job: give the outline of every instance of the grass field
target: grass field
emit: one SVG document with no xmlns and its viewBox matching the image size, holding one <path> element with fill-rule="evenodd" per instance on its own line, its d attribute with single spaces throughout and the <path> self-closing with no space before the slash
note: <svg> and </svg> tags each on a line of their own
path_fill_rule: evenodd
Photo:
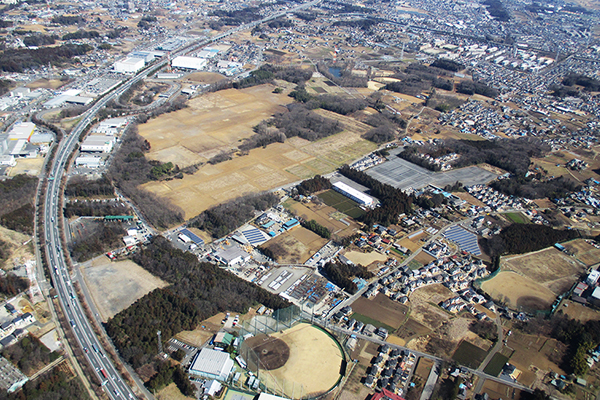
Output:
<svg viewBox="0 0 600 400">
<path fill-rule="evenodd" d="M 320 194 L 318 196 L 324 203 L 353 218 L 356 219 L 360 217 L 365 214 L 365 211 L 360 208 L 357 202 L 350 199 L 342 194 L 331 189 Z"/>
<path fill-rule="evenodd" d="M 497 377 L 501 372 L 504 366 L 510 358 L 500 353 L 496 353 L 492 358 L 486 367 L 485 366 L 484 372 L 490 375 Z"/>
<path fill-rule="evenodd" d="M 340 221 L 341 214 L 334 208 L 327 205 L 311 203 L 306 204 L 290 200 L 285 202 L 284 208 L 285 207 L 293 212 L 292 213 L 306 220 L 313 220 L 329 229 L 333 233 L 341 237 L 349 236 L 355 232 L 358 226 L 353 220 L 347 220 L 348 225 Z M 344 214 L 342 218 L 346 217 Z"/>
<path fill-rule="evenodd" d="M 511 271 L 502 271 L 492 279 L 485 282 L 480 286 L 483 290 L 496 300 L 505 302 L 509 307 L 514 308 L 528 310 L 545 310 L 550 307 L 556 296 L 553 292 L 531 279 Z"/>
<path fill-rule="evenodd" d="M 509 212 L 511 213 L 507 213 L 503 214 L 505 217 L 514 223 L 518 223 L 523 224 L 530 223 L 529 219 L 524 215 L 520 212 Z"/>
<path fill-rule="evenodd" d="M 486 351 L 466 341 L 462 341 L 452 357 L 453 360 L 462 365 L 472 368 L 477 368 L 481 363 L 484 359 L 487 353 Z"/>
</svg>

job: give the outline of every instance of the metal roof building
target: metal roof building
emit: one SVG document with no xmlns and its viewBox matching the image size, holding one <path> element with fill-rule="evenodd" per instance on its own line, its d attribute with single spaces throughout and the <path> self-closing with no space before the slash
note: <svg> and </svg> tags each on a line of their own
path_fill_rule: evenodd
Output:
<svg viewBox="0 0 600 400">
<path fill-rule="evenodd" d="M 365 194 L 342 182 L 337 182 L 333 184 L 333 189 L 348 197 L 353 200 L 362 205 L 371 206 L 374 202 L 373 198 Z"/>
<path fill-rule="evenodd" d="M 207 64 L 207 60 L 203 58 L 194 57 L 178 56 L 172 60 L 172 68 L 178 68 L 196 70 L 200 70 L 204 68 Z"/>
<path fill-rule="evenodd" d="M 223 381 L 227 380 L 234 366 L 234 362 L 230 357 L 228 353 L 207 348 L 203 348 L 196 356 L 189 370 L 190 374 Z"/>
</svg>

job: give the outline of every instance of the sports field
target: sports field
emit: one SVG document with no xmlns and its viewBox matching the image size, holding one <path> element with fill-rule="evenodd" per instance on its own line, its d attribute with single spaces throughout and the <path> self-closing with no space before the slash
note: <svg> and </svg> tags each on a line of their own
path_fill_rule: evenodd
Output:
<svg viewBox="0 0 600 400">
<path fill-rule="evenodd" d="M 324 226 L 332 232 L 341 237 L 349 236 L 355 232 L 358 227 L 357 223 L 348 218 L 345 223 L 339 220 L 343 218 L 336 209 L 324 204 L 306 203 L 302 203 L 291 200 L 286 201 L 284 206 L 292 211 L 293 214 L 302 218 L 305 220 L 314 220 L 321 225 Z"/>
<path fill-rule="evenodd" d="M 365 214 L 365 212 L 359 207 L 358 203 L 345 196 L 342 194 L 331 189 L 318 195 L 319 198 L 326 204 L 351 217 L 356 219 Z"/>
<path fill-rule="evenodd" d="M 336 384 L 340 376 L 340 372 L 343 356 L 339 347 L 335 340 L 324 331 L 309 324 L 301 323 L 287 330 L 270 335 L 274 343 L 284 343 L 289 352 L 289 356 L 280 368 L 268 370 L 262 368 L 259 372 L 259 379 L 273 390 L 283 392 L 289 398 L 313 397 L 327 391 Z M 260 354 L 267 354 L 278 351 L 275 347 L 267 349 L 264 344 Z"/>
</svg>

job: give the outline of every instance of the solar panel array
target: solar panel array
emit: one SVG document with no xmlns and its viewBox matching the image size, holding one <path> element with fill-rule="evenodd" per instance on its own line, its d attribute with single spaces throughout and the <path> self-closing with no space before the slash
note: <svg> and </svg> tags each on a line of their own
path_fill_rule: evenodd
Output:
<svg viewBox="0 0 600 400">
<path fill-rule="evenodd" d="M 187 229 L 182 229 L 179 233 L 183 234 L 192 240 L 195 244 L 199 245 L 203 245 L 204 244 L 204 240 L 199 237 L 198 236 Z"/>
<path fill-rule="evenodd" d="M 248 230 L 241 232 L 246 239 L 251 245 L 256 246 L 261 244 L 265 242 L 267 239 L 263 233 L 263 232 L 256 228 L 253 228 Z"/>
<path fill-rule="evenodd" d="M 453 226 L 443 233 L 443 236 L 452 241 L 458 244 L 461 249 L 470 253 L 476 256 L 478 256 L 482 254 L 477 242 L 477 236 L 474 234 L 458 226 Z"/>
</svg>

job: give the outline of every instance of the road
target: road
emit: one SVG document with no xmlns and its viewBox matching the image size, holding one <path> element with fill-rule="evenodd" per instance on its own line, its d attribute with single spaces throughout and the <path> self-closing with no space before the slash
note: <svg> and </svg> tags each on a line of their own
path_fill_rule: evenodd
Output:
<svg viewBox="0 0 600 400">
<path fill-rule="evenodd" d="M 135 394 L 118 372 L 110 359 L 104 355 L 104 350 L 87 318 L 71 281 L 62 244 L 58 221 L 62 216 L 62 204 L 58 203 L 62 193 L 61 183 L 68 167 L 68 160 L 78 144 L 80 136 L 96 116 L 99 111 L 110 101 L 120 96 L 134 84 L 139 81 L 148 77 L 149 73 L 166 65 L 169 60 L 165 58 L 159 62 L 148 67 L 99 100 L 88 110 L 83 114 L 81 120 L 69 135 L 60 142 L 50 170 L 44 202 L 44 222 L 45 248 L 52 280 L 61 307 L 66 318 L 70 324 L 76 340 L 83 350 L 87 360 L 102 383 L 103 389 L 111 399 L 136 398 Z M 209 43 L 275 18 L 316 4 L 321 0 L 314 0 L 291 9 L 286 10 L 251 23 L 243 25 L 220 35 L 214 38 L 192 43 L 177 51 L 173 56 L 185 54 Z"/>
</svg>

